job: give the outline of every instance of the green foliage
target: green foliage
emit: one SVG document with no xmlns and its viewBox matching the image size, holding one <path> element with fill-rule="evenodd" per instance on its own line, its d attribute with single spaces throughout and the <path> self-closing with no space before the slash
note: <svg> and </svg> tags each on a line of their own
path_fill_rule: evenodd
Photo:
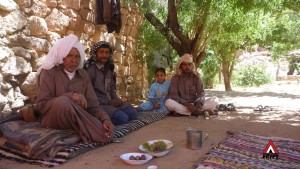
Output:
<svg viewBox="0 0 300 169">
<path fill-rule="evenodd" d="M 244 10 L 247 6 L 247 5 L 237 8 L 236 4 L 227 4 L 223 7 L 227 9 L 221 13 L 219 18 L 220 20 L 220 27 L 216 32 L 210 43 L 211 46 L 215 48 L 215 51 L 221 50 L 223 54 L 224 53 L 229 53 L 220 57 L 230 57 L 225 59 L 230 59 L 235 60 L 235 56 L 233 55 L 237 50 L 242 49 L 249 45 L 256 43 L 258 40 L 263 41 L 265 40 L 267 36 L 271 34 L 271 31 L 269 25 L 274 21 L 270 19 L 269 20 L 270 16 L 265 14 L 262 10 L 256 9 L 252 9 L 251 12 L 249 8 L 246 14 Z"/>
<path fill-rule="evenodd" d="M 232 1 L 236 7 L 240 7 L 243 11 L 244 12 L 246 13 L 254 9 L 258 9 L 263 11 L 266 12 L 277 10 L 281 9 L 282 7 L 282 3 L 283 3 L 287 0 L 271 0 L 273 1 L 267 0 L 232 0 Z"/>
<path fill-rule="evenodd" d="M 218 58 L 214 55 L 213 51 L 208 51 L 207 54 L 206 58 L 202 61 L 200 65 L 201 73 L 201 77 L 204 84 L 205 88 L 213 88 L 214 86 L 214 80 L 219 71 L 219 66 L 220 64 Z"/>
<path fill-rule="evenodd" d="M 300 48 L 300 36 L 296 36 L 300 34 L 300 26 L 299 28 L 300 22 L 300 15 L 294 11 L 287 9 L 273 15 L 274 22 L 271 26 L 271 34 L 269 34 L 264 42 L 260 42 L 267 46 L 271 46 L 271 49 L 273 53 L 273 59 L 277 60 L 280 56 L 285 55 L 291 50 L 298 49 Z"/>
<path fill-rule="evenodd" d="M 292 10 L 296 12 L 299 12 L 300 10 L 300 0 L 284 0 L 282 4 L 284 8 L 286 8 Z"/>
<path fill-rule="evenodd" d="M 297 71 L 299 75 L 300 72 L 300 63 L 295 63 L 295 68 Z"/>
<path fill-rule="evenodd" d="M 209 13 L 209 9 L 211 4 L 211 0 L 202 1 L 196 0 L 192 0 L 194 1 L 186 1 L 182 2 L 178 9 L 178 21 L 182 28 L 184 28 L 182 30 L 187 36 L 188 34 L 190 38 L 191 37 L 196 33 L 197 33 L 198 26 L 202 25 L 200 24 L 205 24 L 207 16 Z"/>
<path fill-rule="evenodd" d="M 145 19 L 143 24 L 141 28 L 140 29 L 140 35 L 138 41 L 138 49 L 137 47 L 139 59 L 138 58 L 141 63 L 147 63 L 148 73 L 148 81 L 150 84 L 155 81 L 155 72 L 156 68 L 153 64 L 154 59 L 154 55 L 158 53 L 163 56 L 168 58 L 170 61 L 170 65 L 167 66 L 169 67 L 165 67 L 168 74 L 168 70 L 172 69 L 174 58 L 176 58 L 177 57 L 173 49 L 169 44 L 162 34 L 161 34 Z M 165 8 L 167 7 L 165 3 L 161 2 L 162 3 L 151 3 L 152 8 L 150 8 L 155 10 L 153 10 L 157 15 L 155 16 L 159 18 L 162 20 L 166 19 L 164 17 L 166 10 Z M 167 61 L 167 58 L 163 58 L 166 59 Z"/>
<path fill-rule="evenodd" d="M 138 54 L 139 58 L 138 58 L 141 63 L 145 63 L 147 64 L 148 72 L 148 82 L 151 83 L 155 81 L 155 73 L 156 67 L 153 63 L 154 59 L 154 55 L 158 53 L 165 57 L 164 59 L 169 59 L 171 64 L 167 66 L 169 67 L 165 67 L 168 74 L 168 70 L 172 69 L 174 58 L 176 58 L 177 57 L 171 46 L 169 46 L 169 45 L 165 38 L 155 30 L 153 26 L 147 21 L 145 21 L 145 22 L 142 26 L 140 32 L 140 36 L 138 42 Z"/>
<path fill-rule="evenodd" d="M 234 66 L 236 57 L 235 54 L 238 49 L 246 49 L 258 43 L 260 46 L 269 47 L 275 59 L 291 50 L 300 48 L 300 32 L 300 21 L 299 16 L 300 0 L 206 0 L 185 0 L 183 1 L 175 1 L 178 11 L 178 18 L 181 30 L 185 36 L 192 40 L 199 31 L 199 26 L 203 26 L 204 33 L 201 33 L 201 39 L 197 53 L 204 49 L 201 47 L 208 38 L 208 45 L 205 47 L 213 50 L 215 54 L 214 58 L 218 57 L 219 61 L 228 67 L 222 67 L 228 70 L 227 72 L 231 73 L 231 70 Z M 140 32 L 140 38 L 138 42 L 138 48 L 139 56 L 141 56 L 140 61 L 147 63 L 149 71 L 149 82 L 153 80 L 155 67 L 152 66 L 154 53 L 169 50 L 170 47 L 164 36 L 157 30 L 145 19 L 144 24 Z M 124 0 L 128 2 L 136 1 L 139 5 L 140 9 L 143 13 L 151 11 L 163 24 L 167 24 L 167 10 L 168 0 Z M 209 68 L 214 66 L 215 62 L 206 58 L 201 66 L 202 73 L 204 78 L 205 74 L 209 77 Z M 174 63 L 178 56 L 175 51 L 171 50 L 168 54 Z M 145 9 L 142 4 L 147 2 Z"/>
<path fill-rule="evenodd" d="M 240 86 L 258 86 L 258 87 L 262 85 L 267 84 L 271 82 L 270 75 L 266 73 L 266 66 L 259 64 L 255 64 L 251 65 L 248 65 L 236 71 L 236 77 L 235 77 L 237 85 Z"/>
</svg>

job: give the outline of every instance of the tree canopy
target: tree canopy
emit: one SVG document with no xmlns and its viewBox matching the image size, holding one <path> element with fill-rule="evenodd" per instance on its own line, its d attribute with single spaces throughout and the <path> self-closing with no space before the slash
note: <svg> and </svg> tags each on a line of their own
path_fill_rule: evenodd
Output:
<svg viewBox="0 0 300 169">
<path fill-rule="evenodd" d="M 191 53 L 197 68 L 206 56 L 206 49 L 210 46 L 209 48 L 214 50 L 215 55 L 219 57 L 222 64 L 222 70 L 225 82 L 230 84 L 230 77 L 234 68 L 235 60 L 235 52 L 239 49 L 244 49 L 248 46 L 258 43 L 265 46 L 269 46 L 275 50 L 291 49 L 298 46 L 296 42 L 300 42 L 300 37 L 294 34 L 299 31 L 299 18 L 300 0 L 261 0 L 259 1 L 247 0 L 160 0 L 126 0 L 138 4 L 147 21 L 145 22 L 141 36 L 140 42 L 144 48 L 139 48 L 150 54 L 150 50 L 162 51 L 170 46 L 174 52 L 168 52 L 176 56 L 181 56 L 185 53 Z M 232 90 L 229 85 L 228 90 Z M 287 35 L 284 34 L 289 30 Z"/>
</svg>

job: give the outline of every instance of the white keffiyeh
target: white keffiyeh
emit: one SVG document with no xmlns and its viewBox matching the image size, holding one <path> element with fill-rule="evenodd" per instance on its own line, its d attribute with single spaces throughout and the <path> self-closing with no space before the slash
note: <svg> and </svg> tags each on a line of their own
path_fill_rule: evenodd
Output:
<svg viewBox="0 0 300 169">
<path fill-rule="evenodd" d="M 83 68 L 83 65 L 85 57 L 84 46 L 78 41 L 78 37 L 72 34 L 69 35 L 59 40 L 50 48 L 50 50 L 47 55 L 42 64 L 37 71 L 39 74 L 43 68 L 44 69 L 49 70 L 55 66 L 59 65 L 63 63 L 63 59 L 68 55 L 70 51 L 73 47 L 78 49 L 81 59 L 78 68 Z"/>
</svg>

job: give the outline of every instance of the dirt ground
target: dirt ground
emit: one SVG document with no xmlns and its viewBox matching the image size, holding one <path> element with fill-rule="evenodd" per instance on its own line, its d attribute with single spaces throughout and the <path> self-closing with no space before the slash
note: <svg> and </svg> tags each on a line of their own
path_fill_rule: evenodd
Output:
<svg viewBox="0 0 300 169">
<path fill-rule="evenodd" d="M 155 165 L 160 169 L 192 169 L 194 163 L 200 160 L 212 148 L 227 137 L 226 131 L 245 131 L 254 134 L 291 138 L 300 140 L 300 82 L 277 82 L 270 85 L 262 86 L 258 88 L 234 88 L 235 91 L 227 93 L 223 91 L 222 86 L 216 89 L 206 91 L 206 96 L 218 96 L 220 103 L 233 103 L 236 107 L 237 111 L 233 112 L 220 112 L 219 117 L 206 120 L 202 117 L 194 119 L 186 117 L 168 117 L 162 120 L 146 126 L 125 136 L 123 143 L 114 143 L 95 149 L 68 161 L 69 162 L 54 168 L 63 169 L 75 169 L 79 168 L 94 169 L 145 169 L 151 165 Z M 166 156 L 153 159 L 146 164 L 139 166 L 132 166 L 125 163 L 121 160 L 119 156 L 124 153 L 133 152 L 139 152 L 138 146 L 145 141 L 155 139 L 167 139 L 173 142 L 174 146 Z M 200 149 L 194 150 L 186 148 L 186 128 L 191 127 L 208 133 L 208 138 Z M 43 168 L 35 165 L 22 164 L 4 159 L 0 159 L 0 169 L 20 169 Z M 259 112 L 252 110 L 259 105 L 267 105 L 273 108 L 273 111 Z"/>
</svg>

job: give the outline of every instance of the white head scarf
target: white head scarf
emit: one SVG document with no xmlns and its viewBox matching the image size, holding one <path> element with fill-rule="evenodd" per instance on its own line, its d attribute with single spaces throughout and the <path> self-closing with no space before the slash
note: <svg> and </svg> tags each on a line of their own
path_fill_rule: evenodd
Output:
<svg viewBox="0 0 300 169">
<path fill-rule="evenodd" d="M 43 62 L 43 63 L 39 68 L 37 71 L 39 74 L 43 68 L 44 69 L 49 70 L 55 66 L 59 65 L 63 63 L 63 59 L 68 55 L 70 51 L 73 47 L 77 49 L 79 51 L 81 59 L 79 64 L 78 68 L 83 68 L 84 58 L 85 60 L 85 54 L 83 45 L 78 41 L 78 37 L 72 34 L 58 40 L 51 48 Z"/>
<path fill-rule="evenodd" d="M 199 77 L 200 75 L 198 71 L 196 70 L 195 65 L 193 61 L 193 57 L 189 54 L 187 53 L 185 54 L 179 58 L 175 68 L 175 72 L 173 72 L 177 75 L 181 75 L 182 74 L 182 70 L 180 68 L 181 63 L 183 62 L 192 63 L 193 67 L 192 70 L 193 74 L 197 75 Z"/>
</svg>

